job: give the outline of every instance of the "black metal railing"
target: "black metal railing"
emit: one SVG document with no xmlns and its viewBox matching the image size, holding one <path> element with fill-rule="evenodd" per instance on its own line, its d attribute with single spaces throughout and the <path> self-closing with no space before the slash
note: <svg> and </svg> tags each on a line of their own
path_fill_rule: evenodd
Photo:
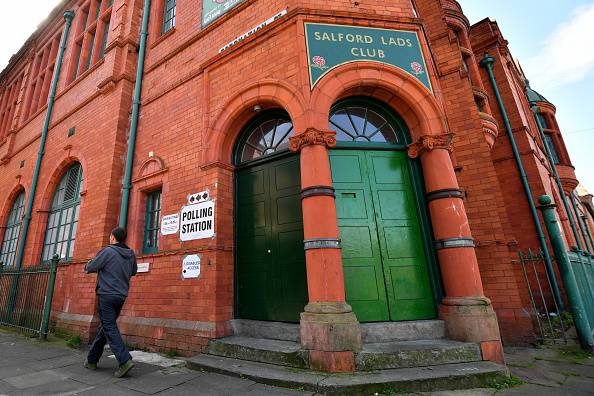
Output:
<svg viewBox="0 0 594 396">
<path fill-rule="evenodd" d="M 549 274 L 546 267 L 544 254 L 540 250 L 535 254 L 530 248 L 526 254 L 520 251 L 518 253 L 529 295 L 532 310 L 531 315 L 536 325 L 538 331 L 537 338 L 540 342 L 551 343 L 567 343 L 567 339 L 565 333 L 567 323 L 555 299 L 552 294 L 551 276 L 555 276 L 555 274 Z"/>
<path fill-rule="evenodd" d="M 46 338 L 48 329 L 53 291 L 59 259 L 56 255 L 49 265 L 30 266 L 18 269 L 9 267 L 0 267 L 0 325 L 11 327 L 38 335 L 42 338 Z"/>
</svg>

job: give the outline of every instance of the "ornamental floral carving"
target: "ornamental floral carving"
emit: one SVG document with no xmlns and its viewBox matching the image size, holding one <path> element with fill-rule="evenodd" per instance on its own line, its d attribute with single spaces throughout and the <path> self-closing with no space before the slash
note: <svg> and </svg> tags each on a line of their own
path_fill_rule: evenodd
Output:
<svg viewBox="0 0 594 396">
<path fill-rule="evenodd" d="M 294 136 L 289 138 L 290 142 L 290 150 L 294 152 L 299 152 L 303 147 L 311 145 L 319 145 L 331 148 L 336 146 L 336 133 L 333 131 L 321 131 L 314 128 L 308 128 L 304 133 L 300 134 Z"/>
<path fill-rule="evenodd" d="M 453 147 L 452 143 L 454 134 L 452 133 L 445 133 L 447 134 L 433 135 L 424 135 L 420 137 L 418 141 L 408 146 L 408 156 L 412 159 L 417 158 L 424 153 L 436 149 L 444 149 L 450 152 L 453 152 Z"/>
</svg>

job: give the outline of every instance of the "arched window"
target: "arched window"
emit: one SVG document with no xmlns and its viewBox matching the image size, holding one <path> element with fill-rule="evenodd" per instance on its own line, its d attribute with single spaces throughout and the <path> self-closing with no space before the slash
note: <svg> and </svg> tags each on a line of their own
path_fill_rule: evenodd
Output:
<svg viewBox="0 0 594 396">
<path fill-rule="evenodd" d="M 82 184 L 82 168 L 80 164 L 76 163 L 69 168 L 61 179 L 54 194 L 49 215 L 43 249 L 42 256 L 42 261 L 47 262 L 57 253 L 60 258 L 68 260 L 72 257 L 79 216 L 80 202 L 80 192 Z"/>
<path fill-rule="evenodd" d="M 406 144 L 405 139 L 405 127 L 402 120 L 393 116 L 390 112 L 381 105 L 370 99 L 364 98 L 352 98 L 343 101 L 334 106 L 332 109 L 329 121 L 331 128 L 335 130 L 337 141 L 341 142 L 378 143 L 384 143 L 400 145 Z M 398 130 L 394 129 L 398 126 Z"/>
<path fill-rule="evenodd" d="M 293 126 L 289 116 L 281 112 L 273 111 L 257 118 L 248 125 L 242 139 L 241 139 L 236 162 L 241 163 L 253 160 L 288 149 L 289 145 L 289 137 L 294 134 Z"/>
<path fill-rule="evenodd" d="M 13 266 L 16 254 L 17 246 L 20 234 L 25 200 L 25 192 L 21 191 L 14 201 L 9 213 L 0 251 L 0 262 L 5 266 L 9 267 Z"/>
</svg>

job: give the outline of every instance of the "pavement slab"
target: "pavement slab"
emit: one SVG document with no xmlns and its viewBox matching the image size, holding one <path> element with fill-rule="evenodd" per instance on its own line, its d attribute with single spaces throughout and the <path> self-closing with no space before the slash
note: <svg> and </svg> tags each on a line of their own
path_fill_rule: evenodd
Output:
<svg viewBox="0 0 594 396">
<path fill-rule="evenodd" d="M 222 396 L 236 394 L 242 394 L 242 392 L 246 392 L 249 387 L 256 384 L 254 381 L 222 375 L 214 373 L 201 373 L 198 377 L 187 382 L 182 385 L 159 394 L 159 395 L 174 396 L 196 395 L 198 393 L 203 393 L 212 396 Z M 275 388 L 282 392 L 286 390 L 282 388 Z"/>
<path fill-rule="evenodd" d="M 59 382 L 68 379 L 68 376 L 61 372 L 52 370 L 44 370 L 36 372 L 19 376 L 9 377 L 11 378 L 5 378 L 4 381 L 15 387 L 19 389 L 25 389 L 39 386 L 48 384 L 54 382 Z"/>
<path fill-rule="evenodd" d="M 161 369 L 163 370 L 154 371 L 141 376 L 134 375 L 118 384 L 120 386 L 147 394 L 152 395 L 185 383 L 195 378 L 200 375 L 199 373 L 172 369 Z"/>
<path fill-rule="evenodd" d="M 118 387 L 117 385 L 102 385 L 100 386 L 93 386 L 88 389 L 74 393 L 72 395 L 91 396 L 141 396 L 146 394 L 139 392 L 130 389 Z M 194 395 L 198 394 L 195 391 Z"/>
</svg>

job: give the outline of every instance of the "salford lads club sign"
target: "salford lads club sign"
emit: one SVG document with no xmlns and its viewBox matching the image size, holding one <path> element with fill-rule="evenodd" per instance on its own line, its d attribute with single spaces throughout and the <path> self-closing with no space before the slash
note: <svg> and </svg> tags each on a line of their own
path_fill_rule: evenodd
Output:
<svg viewBox="0 0 594 396">
<path fill-rule="evenodd" d="M 332 69 L 344 64 L 357 61 L 373 61 L 388 64 L 400 68 L 417 79 L 430 90 L 432 89 L 417 33 L 408 31 L 381 29 L 339 25 L 305 23 L 306 41 L 309 61 L 310 83 L 312 89 L 319 80 Z"/>
</svg>

